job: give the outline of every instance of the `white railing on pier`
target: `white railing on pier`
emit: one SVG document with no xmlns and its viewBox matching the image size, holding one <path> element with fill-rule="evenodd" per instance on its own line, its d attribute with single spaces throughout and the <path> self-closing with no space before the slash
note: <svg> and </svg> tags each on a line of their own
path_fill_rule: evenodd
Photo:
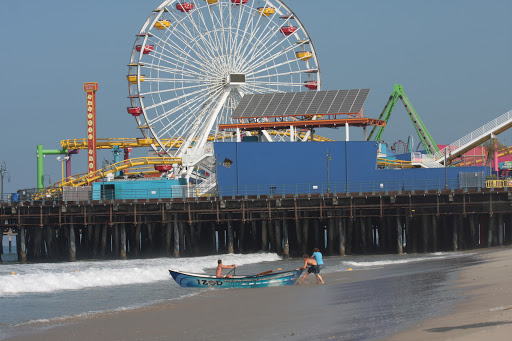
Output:
<svg viewBox="0 0 512 341">
<path fill-rule="evenodd" d="M 414 165 L 418 165 L 422 167 L 423 168 L 438 168 L 443 167 L 440 163 L 436 162 L 432 157 L 426 154 L 423 154 L 419 152 L 412 152 L 411 155 L 411 163 Z"/>
<path fill-rule="evenodd" d="M 217 179 L 216 174 L 210 174 L 210 175 L 205 181 L 201 183 L 196 186 L 196 195 L 200 197 L 201 196 L 208 194 L 211 190 L 215 188 L 217 184 L 216 177 Z"/>
<path fill-rule="evenodd" d="M 445 154 L 452 158 L 459 156 L 486 141 L 490 139 L 492 135 L 496 135 L 506 130 L 512 126 L 512 109 L 504 114 L 486 124 L 467 135 L 445 147 L 434 154 L 434 159 L 438 162 L 444 162 Z"/>
</svg>

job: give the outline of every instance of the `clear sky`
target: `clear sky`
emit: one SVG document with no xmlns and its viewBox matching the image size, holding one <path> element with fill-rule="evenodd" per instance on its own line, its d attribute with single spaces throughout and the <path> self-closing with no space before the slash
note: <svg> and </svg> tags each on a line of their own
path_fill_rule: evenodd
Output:
<svg viewBox="0 0 512 341">
<path fill-rule="evenodd" d="M 366 116 L 378 118 L 395 84 L 400 83 L 437 144 L 449 144 L 512 108 L 512 0 L 433 0 L 427 1 L 391 0 L 285 0 L 305 25 L 317 49 L 322 76 L 324 90 L 359 88 L 370 88 L 371 92 L 364 108 Z M 126 80 L 127 68 L 136 33 L 161 0 L 98 0 L 78 1 L 2 0 L 0 4 L 0 24 L 3 40 L 0 56 L 2 79 L 0 83 L 0 162 L 5 161 L 11 176 L 11 183 L 5 182 L 5 192 L 13 192 L 20 188 L 36 187 L 36 144 L 43 144 L 46 149 L 60 148 L 61 139 L 84 138 L 86 129 L 84 82 L 93 81 L 99 82 L 100 89 L 97 95 L 97 137 L 140 137 L 135 122 L 126 111 L 128 90 Z M 405 140 L 414 130 L 402 105 L 395 110 L 383 137 L 390 146 L 397 139 Z M 45 171 L 54 182 L 60 179 L 60 163 L 51 155 L 45 158 Z M 73 173 L 82 173 L 86 168 L 85 152 L 74 159 Z M 99 161 L 112 159 L 112 152 L 100 152 Z M 501 136 L 504 143 L 512 145 L 512 134 L 507 133 Z M 344 136 L 344 129 L 328 134 L 342 140 Z M 350 139 L 361 139 L 363 135 L 354 129 Z M 140 157 L 147 151 L 138 151 Z"/>
</svg>

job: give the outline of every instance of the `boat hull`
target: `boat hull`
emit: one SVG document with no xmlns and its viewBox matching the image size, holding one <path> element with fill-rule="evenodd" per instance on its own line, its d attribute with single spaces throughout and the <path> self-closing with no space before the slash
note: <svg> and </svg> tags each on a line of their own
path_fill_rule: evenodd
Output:
<svg viewBox="0 0 512 341">
<path fill-rule="evenodd" d="M 204 288 L 255 288 L 270 287 L 288 285 L 293 285 L 298 277 L 302 274 L 303 270 L 293 270 L 262 275 L 244 276 L 235 276 L 232 278 L 217 278 L 213 276 L 187 273 L 173 270 L 169 270 L 170 274 L 173 278 L 181 287 Z"/>
</svg>

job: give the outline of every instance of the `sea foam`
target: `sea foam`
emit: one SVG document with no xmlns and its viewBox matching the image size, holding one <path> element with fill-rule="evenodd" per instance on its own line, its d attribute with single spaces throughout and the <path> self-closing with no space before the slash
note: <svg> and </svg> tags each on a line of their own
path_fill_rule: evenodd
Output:
<svg viewBox="0 0 512 341">
<path fill-rule="evenodd" d="M 66 290 L 77 290 L 85 288 L 117 286 L 122 285 L 150 283 L 169 280 L 169 274 L 168 269 L 180 270 L 197 273 L 205 273 L 207 269 L 211 269 L 216 266 L 218 258 L 222 258 L 224 263 L 242 265 L 258 263 L 269 261 L 276 261 L 282 259 L 276 254 L 260 253 L 262 254 L 238 255 L 231 254 L 189 258 L 163 258 L 114 261 L 30 264 L 13 264 L 2 268 L 0 274 L 0 296 L 30 293 L 45 293 Z"/>
</svg>

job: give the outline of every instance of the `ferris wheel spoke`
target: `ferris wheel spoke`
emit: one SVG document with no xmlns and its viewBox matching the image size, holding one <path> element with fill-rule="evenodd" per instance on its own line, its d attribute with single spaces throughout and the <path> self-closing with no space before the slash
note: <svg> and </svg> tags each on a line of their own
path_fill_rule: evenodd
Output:
<svg viewBox="0 0 512 341">
<path fill-rule="evenodd" d="M 179 134 L 182 130 L 186 130 L 188 136 L 186 141 L 181 145 L 185 145 L 185 150 L 193 139 L 197 137 L 201 125 L 204 121 L 206 116 L 211 108 L 215 105 L 215 101 L 209 101 L 200 108 L 196 107 L 183 112 L 182 116 L 180 121 L 176 122 L 172 122 L 163 129 L 160 133 L 169 133 L 167 132 L 178 125 L 177 133 Z M 218 97 L 219 93 L 218 92 L 214 98 Z M 184 152 L 182 151 L 178 151 L 178 154 Z M 182 147 L 179 148 L 182 150 Z"/>
<path fill-rule="evenodd" d="M 250 81 L 260 79 L 266 77 L 272 77 L 272 78 L 281 76 L 297 74 L 301 74 L 305 72 L 302 70 L 278 73 L 273 73 L 269 76 L 265 75 L 264 76 L 250 77 L 249 76 L 273 69 L 277 68 L 278 66 L 276 65 L 274 66 L 268 67 L 264 69 L 260 69 L 255 72 L 250 74 L 246 74 L 246 81 Z"/>
<path fill-rule="evenodd" d="M 168 124 L 163 125 L 163 126 L 159 132 L 159 134 L 168 134 L 171 130 L 175 132 L 177 136 L 182 135 L 184 131 L 187 131 L 191 124 L 197 120 L 197 118 L 204 109 L 210 106 L 199 102 L 187 108 L 181 112 L 180 117 L 178 117 L 174 120 L 170 120 Z"/>
<path fill-rule="evenodd" d="M 270 70 L 274 70 L 280 68 L 280 67 L 289 65 L 294 63 L 301 62 L 296 59 L 290 59 L 283 62 L 265 67 L 263 67 L 253 72 L 249 72 L 246 74 L 248 79 L 256 79 L 261 77 L 265 77 L 266 76 L 252 77 L 251 76 L 257 75 L 263 72 L 267 72 L 267 74 Z M 304 72 L 308 68 L 304 68 L 304 70 L 301 69 L 296 72 L 292 73 L 291 72 L 288 74 L 295 74 L 299 73 L 300 74 Z M 266 77 L 277 76 L 277 72 L 276 74 L 275 71 L 270 74 Z"/>
<path fill-rule="evenodd" d="M 310 42 L 310 38 L 298 18 L 293 24 L 299 28 L 291 35 L 282 34 L 281 27 L 291 25 L 292 19 L 282 20 L 284 15 L 292 14 L 291 10 L 279 0 L 251 0 L 247 3 L 234 4 L 231 0 L 220 0 L 211 4 L 203 0 L 183 0 L 194 5 L 193 9 L 179 11 L 180 0 L 166 0 L 147 19 L 135 41 L 130 60 L 129 75 L 138 75 L 136 84 L 129 86 L 131 106 L 141 106 L 143 115 L 136 119 L 144 136 L 153 136 L 160 147 L 153 147 L 173 156 L 183 156 L 190 153 L 191 158 L 184 159 L 184 163 L 190 166 L 187 171 L 183 170 L 179 176 L 190 176 L 190 170 L 197 166 L 193 160 L 201 154 L 208 138 L 231 139 L 235 136 L 231 133 L 219 132 L 218 125 L 233 122 L 231 115 L 245 93 L 274 93 L 290 91 L 307 91 L 304 80 L 320 80 L 320 73 L 304 73 L 311 69 L 319 69 L 316 55 L 311 41 L 312 59 L 304 60 L 297 58 L 297 47 L 304 51 L 300 41 Z M 234 83 L 233 74 L 245 74 L 245 82 L 241 84 Z M 259 12 L 258 7 L 274 7 L 271 14 Z M 272 138 L 267 133 L 269 140 L 284 140 L 283 133 Z M 154 45 L 150 51 L 146 51 L 146 44 Z M 170 20 L 169 26 L 163 20 Z"/>
<path fill-rule="evenodd" d="M 254 36 L 255 27 L 257 28 L 261 22 L 262 18 L 266 18 L 262 15 L 257 15 L 257 9 L 251 6 L 250 12 L 252 12 L 248 14 L 249 18 L 244 30 L 242 37 L 246 38 L 247 41 L 251 41 Z M 236 55 L 241 56 L 237 64 L 238 68 L 243 61 L 244 63 L 244 58 L 245 52 L 249 46 L 252 46 L 256 43 L 248 44 L 244 44 L 240 43 L 238 46 Z M 271 19 L 267 20 L 267 26 L 271 21 Z M 258 18 L 255 21 L 254 18 Z"/>
<path fill-rule="evenodd" d="M 246 85 L 242 88 L 244 89 L 248 89 L 251 91 L 249 92 L 259 93 L 263 93 L 274 92 L 279 93 L 284 91 L 276 89 L 260 86 L 253 84 L 244 84 Z"/>
<path fill-rule="evenodd" d="M 163 114 L 149 121 L 148 122 L 149 126 L 155 124 L 182 110 L 188 106 L 196 105 L 197 103 L 201 104 L 203 100 L 207 101 L 209 97 L 219 92 L 220 88 L 208 93 L 204 93 L 198 96 L 193 96 L 188 100 L 183 103 L 178 105 L 167 111 Z"/>
<path fill-rule="evenodd" d="M 254 85 L 260 86 L 265 85 L 272 86 L 276 85 L 281 86 L 303 86 L 303 84 L 302 83 L 284 82 L 280 82 L 264 81 L 260 81 L 258 82 L 252 82 L 249 84 Z"/>
<path fill-rule="evenodd" d="M 206 75 L 205 73 L 199 73 L 194 71 L 190 69 L 186 69 L 183 67 L 179 68 L 177 64 L 170 66 L 163 66 L 156 64 L 145 62 L 143 68 L 146 69 L 152 70 L 158 72 L 170 73 L 186 75 L 191 76 L 189 75 L 194 75 L 198 77 L 204 78 Z"/>
<path fill-rule="evenodd" d="M 154 41 L 158 46 L 160 44 L 162 51 L 155 51 L 155 58 L 157 55 L 160 59 L 158 60 L 163 60 L 173 65 L 178 65 L 178 63 L 194 68 L 199 71 L 202 71 L 202 65 L 204 65 L 204 61 L 195 58 L 176 44 L 174 46 L 162 39 L 158 38 L 157 37 L 158 41 Z M 177 51 L 182 54 L 176 54 Z M 169 45 L 169 48 L 164 47 Z M 187 56 L 185 59 L 183 55 Z"/>
<path fill-rule="evenodd" d="M 248 28 L 254 17 L 252 11 L 253 10 L 252 6 L 248 6 L 248 3 L 243 5 L 237 6 L 238 17 L 237 26 L 236 30 L 230 34 L 231 40 L 231 51 L 234 56 L 239 56 L 239 51 L 244 44 L 242 42 L 247 35 Z M 245 13 L 247 13 L 247 20 L 245 23 L 242 33 L 238 34 L 236 33 L 240 32 L 240 26 Z M 237 39 L 240 38 L 240 41 Z"/>
<path fill-rule="evenodd" d="M 200 89 L 186 94 L 163 101 L 156 103 L 153 105 L 147 107 L 147 109 L 150 109 L 177 101 L 194 95 L 203 92 L 205 87 L 202 85 L 198 85 L 200 86 L 187 87 L 187 89 L 197 88 L 201 88 Z M 141 93 L 142 96 L 144 96 L 156 94 L 162 95 L 163 94 L 172 92 L 176 92 L 176 89 L 169 89 L 165 90 L 162 90 L 149 92 Z"/>
<path fill-rule="evenodd" d="M 192 62 L 199 69 L 201 69 L 205 62 L 209 59 L 197 51 L 195 51 L 196 58 L 193 56 L 184 49 L 179 45 L 175 43 L 171 45 L 168 41 L 170 39 L 165 40 L 158 38 L 160 42 L 164 45 L 169 45 L 169 49 L 162 46 L 162 49 L 170 55 L 176 56 L 174 59 L 178 61 L 184 62 L 182 58 L 183 55 L 187 56 L 190 59 L 184 60 L 187 62 Z M 198 44 L 194 37 L 190 37 L 188 41 L 179 36 L 176 40 L 181 42 L 184 46 L 188 47 L 191 52 L 192 50 L 190 47 L 190 42 L 194 43 L 194 45 L 198 45 Z M 180 52 L 181 54 L 175 53 Z"/>
<path fill-rule="evenodd" d="M 270 48 L 268 44 L 263 42 L 268 42 L 273 40 L 273 38 L 277 36 L 283 34 L 279 31 L 282 26 L 276 26 L 275 29 L 271 30 L 264 35 L 257 39 L 258 44 L 260 48 L 255 49 L 251 55 L 251 60 L 255 56 L 259 56 L 263 50 L 272 51 L 276 47 L 282 44 L 287 43 L 294 47 L 294 42 L 290 42 L 291 38 L 296 36 L 302 31 L 300 27 L 293 34 L 275 39 Z"/>
<path fill-rule="evenodd" d="M 207 35 L 210 42 L 210 44 L 213 48 L 216 56 L 218 56 L 222 54 L 222 49 L 220 44 L 220 40 L 218 38 L 217 30 L 213 29 L 213 27 L 211 28 L 214 34 L 213 38 L 211 33 Z M 203 11 L 197 11 L 198 16 L 200 17 L 205 29 L 206 32 L 208 28 L 208 26 L 205 17 L 203 14 Z M 213 26 L 214 19 L 211 16 L 211 12 L 209 6 L 208 8 L 208 12 L 210 13 L 210 18 Z"/>
<path fill-rule="evenodd" d="M 208 51 L 207 51 L 203 49 L 203 52 L 206 56 L 210 53 L 214 53 L 216 50 L 215 46 L 210 39 L 206 39 L 204 34 L 205 32 L 206 31 L 202 31 L 193 18 L 191 13 L 187 13 L 187 17 L 189 22 L 190 22 L 197 33 L 197 38 L 198 36 L 206 47 L 207 47 Z"/>
<path fill-rule="evenodd" d="M 194 46 L 198 48 L 195 52 L 199 59 L 203 61 L 204 64 L 208 59 L 209 52 L 204 49 L 202 45 L 198 43 L 197 38 L 205 38 L 200 35 L 198 36 L 193 34 L 184 23 L 187 23 L 191 19 L 186 17 L 182 18 L 178 17 L 173 13 L 169 11 L 171 16 L 175 22 L 172 30 L 166 30 L 168 35 L 167 38 L 171 36 L 180 41 L 185 46 L 190 46 L 190 42 L 194 42 Z M 175 46 L 179 47 L 178 45 Z"/>
<path fill-rule="evenodd" d="M 266 26 L 261 29 L 261 34 L 258 35 L 258 31 L 253 32 L 256 48 L 251 51 L 250 55 L 248 55 L 248 59 L 252 59 L 254 56 L 258 56 L 261 53 L 262 49 L 268 49 L 268 45 L 275 37 L 278 42 L 290 37 L 282 38 L 278 36 L 283 34 L 280 31 L 281 26 L 279 22 L 269 21 Z M 272 27 L 268 27 L 272 24 Z"/>
<path fill-rule="evenodd" d="M 249 69 L 246 71 L 249 73 L 255 69 L 264 65 L 273 60 L 275 60 L 279 57 L 284 56 L 288 54 L 288 52 L 293 51 L 295 47 L 291 46 L 287 48 L 272 55 L 272 54 L 267 53 L 268 57 L 265 59 L 261 59 L 262 55 L 255 65 L 254 62 Z M 284 63 L 301 61 L 299 60 L 295 58 L 296 59 L 290 59 L 286 62 L 284 62 Z"/>
<path fill-rule="evenodd" d="M 249 57 L 248 51 L 250 51 L 250 46 L 254 49 L 258 48 L 258 44 L 262 43 L 258 41 L 256 37 L 257 30 L 255 31 L 250 33 L 248 40 L 251 41 L 251 44 L 245 44 L 245 45 L 242 51 L 240 51 L 240 55 L 243 56 L 242 60 L 248 60 L 248 55 Z M 272 20 L 268 20 L 266 24 L 262 29 L 263 30 L 267 30 L 270 24 L 273 23 Z"/>
</svg>

